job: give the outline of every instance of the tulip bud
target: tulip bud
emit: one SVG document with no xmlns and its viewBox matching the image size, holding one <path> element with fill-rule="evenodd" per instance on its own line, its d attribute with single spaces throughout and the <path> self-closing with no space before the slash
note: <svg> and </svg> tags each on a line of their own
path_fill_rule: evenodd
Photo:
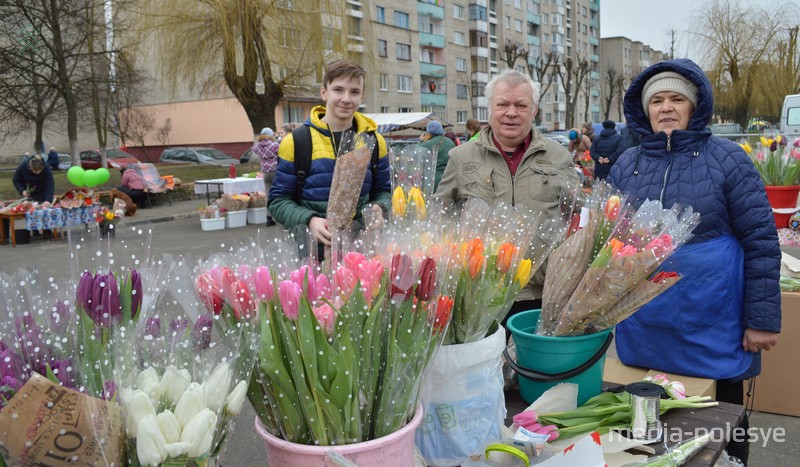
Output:
<svg viewBox="0 0 800 467">
<path fill-rule="evenodd" d="M 452 309 L 454 304 L 454 300 L 447 296 L 441 296 L 437 303 L 433 326 L 434 331 L 441 332 L 445 329 L 449 321 Z"/>
<path fill-rule="evenodd" d="M 217 415 L 210 409 L 204 408 L 193 417 L 184 427 L 181 433 L 181 442 L 192 444 L 188 450 L 187 454 L 189 458 L 196 458 L 208 453 L 214 438 L 214 433 L 217 422 Z"/>
<path fill-rule="evenodd" d="M 497 267 L 499 271 L 503 273 L 507 273 L 510 269 L 512 263 L 517 252 L 516 246 L 508 242 L 506 242 L 499 246 L 497 257 Z"/>
<path fill-rule="evenodd" d="M 206 381 L 202 385 L 204 388 L 205 406 L 209 408 L 216 413 L 218 413 L 224 402 L 230 386 L 232 377 L 232 371 L 228 362 L 223 362 L 216 366 Z"/>
<path fill-rule="evenodd" d="M 187 376 L 189 372 L 182 373 L 173 365 L 169 365 L 162 376 L 159 385 L 161 397 L 165 399 L 170 406 L 174 406 L 178 401 L 191 382 L 191 378 Z"/>
<path fill-rule="evenodd" d="M 156 413 L 155 409 L 148 395 L 144 392 L 140 390 L 132 390 L 125 388 L 122 393 L 122 398 L 121 402 L 125 411 L 126 428 L 130 436 L 137 438 L 139 422 L 146 417 L 151 415 L 155 417 Z"/>
<path fill-rule="evenodd" d="M 604 214 L 606 219 L 612 222 L 617 220 L 620 214 L 621 202 L 619 196 L 613 195 L 608 198 L 605 205 Z"/>
<path fill-rule="evenodd" d="M 151 414 L 144 417 L 138 422 L 137 426 L 136 445 L 138 461 L 143 466 L 158 466 L 167 459 L 166 441 L 162 433 L 155 415 Z"/>
<path fill-rule="evenodd" d="M 143 293 L 141 276 L 136 269 L 131 269 L 129 275 L 129 279 L 131 282 L 131 319 L 136 320 L 141 309 L 141 305 L 143 297 Z"/>
<path fill-rule="evenodd" d="M 323 304 L 312 308 L 313 313 L 318 322 L 327 335 L 329 336 L 333 333 L 336 319 L 336 311 L 327 303 L 323 303 Z"/>
<path fill-rule="evenodd" d="M 474 254 L 469 260 L 469 273 L 471 278 L 474 279 L 482 272 L 485 262 L 485 257 L 481 254 Z"/>
<path fill-rule="evenodd" d="M 176 405 L 174 413 L 181 427 L 185 427 L 189 420 L 206 407 L 205 403 L 204 388 L 196 382 L 192 382 L 183 393 Z"/>
<path fill-rule="evenodd" d="M 412 290 L 415 280 L 412 267 L 412 261 L 410 257 L 404 254 L 397 254 L 392 257 L 391 272 L 391 299 L 397 303 L 407 300 L 411 296 Z"/>
<path fill-rule="evenodd" d="M 283 280 L 279 287 L 279 297 L 283 313 L 289 319 L 295 321 L 298 319 L 299 307 L 302 291 L 301 287 L 291 280 Z"/>
<path fill-rule="evenodd" d="M 246 380 L 241 380 L 236 386 L 232 392 L 227 397 L 225 401 L 225 413 L 234 417 L 240 413 L 248 390 L 248 385 Z"/>
<path fill-rule="evenodd" d="M 148 317 L 146 321 L 145 330 L 145 335 L 155 339 L 161 337 L 161 325 L 159 317 Z"/>
<path fill-rule="evenodd" d="M 667 394 L 673 399 L 682 399 L 686 398 L 686 391 L 684 386 L 682 382 L 676 381 L 670 381 L 665 387 Z"/>
<path fill-rule="evenodd" d="M 255 289 L 258 299 L 265 301 L 269 301 L 273 299 L 275 294 L 274 289 L 274 284 L 268 266 L 260 266 L 256 269 L 255 276 Z"/>
<path fill-rule="evenodd" d="M 407 212 L 406 203 L 406 199 L 403 188 L 401 186 L 397 186 L 393 192 L 392 197 L 392 212 L 395 217 L 401 218 L 405 217 Z"/>
<path fill-rule="evenodd" d="M 409 190 L 408 201 L 407 199 L 408 204 L 414 207 L 415 212 L 417 219 L 424 219 L 426 215 L 426 205 L 424 196 L 418 186 L 414 186 Z"/>
<path fill-rule="evenodd" d="M 193 346 L 196 351 L 205 350 L 210 346 L 211 337 L 213 322 L 213 318 L 209 315 L 206 314 L 199 317 L 192 328 L 192 336 Z"/>
<path fill-rule="evenodd" d="M 147 394 L 153 402 L 157 402 L 160 398 L 161 394 L 160 387 L 160 380 L 156 371 L 152 366 L 138 373 L 137 382 L 137 388 Z"/>
<path fill-rule="evenodd" d="M 519 264 L 515 276 L 514 280 L 520 284 L 520 288 L 524 288 L 528 283 L 532 275 L 532 261 L 529 259 L 523 259 Z"/>
<path fill-rule="evenodd" d="M 78 304 L 82 309 L 88 316 L 92 305 L 92 295 L 94 287 L 94 276 L 87 271 L 81 275 L 78 287 L 76 300 Z"/>
<path fill-rule="evenodd" d="M 161 431 L 167 444 L 179 442 L 180 440 L 181 429 L 175 415 L 169 410 L 165 410 L 157 415 L 158 424 Z"/>
<path fill-rule="evenodd" d="M 215 282 L 210 274 L 201 274 L 197 279 L 195 283 L 195 289 L 200 299 L 208 311 L 218 315 L 221 311 L 223 306 L 223 298 L 219 287 L 219 283 Z"/>
<path fill-rule="evenodd" d="M 415 296 L 420 300 L 427 301 L 431 299 L 435 293 L 436 283 L 436 264 L 434 258 L 426 257 L 420 262 L 418 270 L 419 276 L 418 285 L 415 291 Z"/>
<path fill-rule="evenodd" d="M 241 280 L 236 280 L 233 285 L 234 301 L 230 304 L 234 316 L 237 321 L 250 318 L 256 316 L 256 304 L 252 297 L 246 284 Z"/>
</svg>

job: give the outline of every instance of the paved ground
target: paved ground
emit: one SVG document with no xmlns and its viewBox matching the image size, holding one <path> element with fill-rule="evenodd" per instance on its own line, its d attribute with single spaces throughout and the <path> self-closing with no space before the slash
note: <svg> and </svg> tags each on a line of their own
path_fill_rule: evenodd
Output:
<svg viewBox="0 0 800 467">
<path fill-rule="evenodd" d="M 246 238 L 256 233 L 260 226 L 249 225 L 242 228 L 207 232 L 201 231 L 196 210 L 205 202 L 205 198 L 174 202 L 171 206 L 166 203 L 138 211 L 136 216 L 120 221 L 128 224 L 154 222 L 153 253 L 191 254 L 201 256 L 222 250 L 233 241 Z M 800 457 L 800 418 L 755 412 L 751 416 L 751 426 L 758 435 L 758 442 L 752 444 L 750 466 L 796 466 Z M 34 238 L 31 243 L 13 248 L 8 244 L 0 246 L 0 271 L 9 272 L 21 267 L 50 271 L 57 275 L 68 274 L 66 247 L 66 241 L 50 241 Z M 248 405 L 237 420 L 234 431 L 221 458 L 222 464 L 226 466 L 247 466 L 264 465 L 264 448 L 253 427 L 254 414 Z M 776 429 L 784 429 L 785 435 L 781 441 L 774 438 L 764 440 L 763 432 L 775 433 Z"/>
</svg>

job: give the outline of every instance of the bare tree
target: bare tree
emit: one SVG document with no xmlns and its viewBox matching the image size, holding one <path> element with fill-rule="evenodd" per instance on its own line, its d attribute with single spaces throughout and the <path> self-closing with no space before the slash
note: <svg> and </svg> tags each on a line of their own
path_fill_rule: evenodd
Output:
<svg viewBox="0 0 800 467">
<path fill-rule="evenodd" d="M 667 32 L 669 37 L 668 52 L 667 51 L 668 56 L 664 58 L 672 59 L 676 57 L 675 53 L 677 42 L 677 31 L 674 27 L 670 27 Z"/>
<path fill-rule="evenodd" d="M 771 62 L 770 54 L 781 40 L 781 35 L 787 32 L 783 26 L 788 22 L 794 22 L 793 14 L 794 8 L 788 5 L 766 8 L 755 6 L 743 7 L 735 0 L 712 0 L 706 4 L 694 33 L 699 38 L 698 45 L 703 53 L 714 91 L 715 101 L 715 111 L 724 118 L 737 122 L 746 127 L 753 99 L 758 96 L 763 88 L 759 74 L 766 69 L 765 65 Z"/>
<path fill-rule="evenodd" d="M 146 137 L 151 131 L 155 129 L 155 119 L 150 111 L 140 108 L 127 108 L 120 119 L 123 138 L 127 146 L 130 143 L 137 147 L 145 158 L 147 157 L 147 152 L 145 148 L 146 142 Z"/>
<path fill-rule="evenodd" d="M 573 57 L 567 57 L 564 61 L 563 65 L 557 68 L 556 73 L 559 77 L 565 92 L 567 101 L 566 116 L 566 121 L 568 125 L 577 126 L 576 120 L 575 122 L 577 102 L 580 95 L 581 87 L 587 75 L 590 71 L 590 66 L 588 60 L 579 56 Z"/>
<path fill-rule="evenodd" d="M 584 102 L 584 115 L 583 120 L 586 122 L 591 121 L 589 117 L 590 106 L 591 102 L 591 92 L 593 85 L 593 81 L 591 78 L 591 73 L 588 73 L 585 77 L 582 83 L 583 88 Z"/>
<path fill-rule="evenodd" d="M 557 61 L 557 55 L 553 53 L 547 53 L 543 61 L 541 56 L 532 61 L 526 61 L 528 72 L 532 79 L 540 84 L 541 88 L 540 95 L 540 103 L 552 85 L 556 75 Z M 541 124 L 541 113 L 537 112 L 535 119 L 537 125 Z"/>
<path fill-rule="evenodd" d="M 622 96 L 617 92 L 622 88 L 621 83 L 623 80 L 623 76 L 618 73 L 616 69 L 612 67 L 607 67 L 603 82 L 604 82 L 604 93 L 603 112 L 605 120 L 609 120 L 613 102 L 615 102 L 615 98 L 620 101 L 622 100 Z M 621 113 L 618 114 L 621 119 Z"/>
<path fill-rule="evenodd" d="M 230 92 L 242 105 L 254 130 L 269 126 L 275 128 L 275 110 L 284 95 L 317 93 L 322 64 L 332 57 L 347 54 L 358 61 L 367 59 L 356 52 L 348 52 L 348 34 L 362 35 L 360 18 L 345 21 L 344 3 L 314 1 L 292 2 L 290 10 L 288 2 L 249 0 L 177 0 L 170 2 L 149 0 L 146 23 L 158 32 L 159 42 L 158 46 L 164 75 L 171 77 L 173 89 L 188 82 L 202 86 L 222 80 Z"/>
<path fill-rule="evenodd" d="M 155 137 L 158 142 L 165 146 L 169 144 L 169 136 L 172 128 L 171 123 L 171 118 L 167 117 L 164 122 L 164 123 L 161 127 L 157 128 Z"/>
<path fill-rule="evenodd" d="M 616 82 L 614 86 L 616 89 L 617 100 L 616 98 L 617 113 L 621 120 L 623 115 L 623 107 L 624 99 L 627 88 L 632 81 L 631 77 L 620 76 L 620 77 Z"/>
<path fill-rule="evenodd" d="M 503 49 L 501 60 L 507 64 L 507 67 L 513 69 L 517 60 L 521 59 L 527 63 L 529 53 L 527 48 L 523 45 L 517 42 L 513 42 L 507 39 Z"/>
</svg>

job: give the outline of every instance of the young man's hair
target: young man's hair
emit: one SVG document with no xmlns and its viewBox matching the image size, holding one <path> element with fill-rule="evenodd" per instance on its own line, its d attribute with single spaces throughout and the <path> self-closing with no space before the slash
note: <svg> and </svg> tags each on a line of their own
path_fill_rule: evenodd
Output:
<svg viewBox="0 0 800 467">
<path fill-rule="evenodd" d="M 323 81 L 325 88 L 330 83 L 335 80 L 342 77 L 351 78 L 362 78 L 362 83 L 365 83 L 365 70 L 359 65 L 353 61 L 348 59 L 339 59 L 327 65 Z"/>
<path fill-rule="evenodd" d="M 481 125 L 479 121 L 475 118 L 471 118 L 466 121 L 466 129 L 472 133 L 476 133 L 480 131 L 481 129 Z"/>
<path fill-rule="evenodd" d="M 38 172 L 44 169 L 44 163 L 42 158 L 37 155 L 38 156 L 33 156 L 29 161 L 29 166 L 30 170 L 37 172 Z"/>
</svg>

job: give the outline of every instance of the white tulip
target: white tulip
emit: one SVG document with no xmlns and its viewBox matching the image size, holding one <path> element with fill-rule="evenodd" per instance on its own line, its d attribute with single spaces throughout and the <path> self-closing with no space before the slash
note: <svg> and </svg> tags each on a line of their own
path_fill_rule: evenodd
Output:
<svg viewBox="0 0 800 467">
<path fill-rule="evenodd" d="M 137 435 L 136 439 L 137 449 L 137 456 L 140 464 L 144 466 L 157 466 L 167 459 L 166 442 L 160 429 L 155 415 L 148 415 L 140 420 L 137 426 Z"/>
<path fill-rule="evenodd" d="M 157 404 L 160 398 L 160 381 L 158 375 L 153 367 L 149 367 L 139 373 L 137 380 L 137 388 L 145 392 L 150 397 L 153 404 Z"/>
<path fill-rule="evenodd" d="M 169 458 L 177 458 L 181 456 L 186 454 L 191 446 L 191 443 L 185 442 L 174 442 L 176 443 L 167 444 L 166 447 L 167 453 Z"/>
<path fill-rule="evenodd" d="M 220 411 L 228 393 L 232 378 L 232 372 L 228 363 L 224 361 L 214 369 L 208 378 L 203 384 L 205 387 L 205 400 L 206 406 L 216 413 Z"/>
<path fill-rule="evenodd" d="M 192 382 L 187 388 L 181 396 L 176 405 L 174 413 L 180 425 L 182 430 L 186 425 L 197 413 L 206 408 L 203 387 L 196 382 Z"/>
<path fill-rule="evenodd" d="M 173 365 L 169 365 L 161 377 L 159 390 L 161 395 L 169 405 L 174 406 L 191 382 L 191 378 L 186 370 L 180 371 Z"/>
<path fill-rule="evenodd" d="M 173 413 L 169 410 L 165 410 L 157 415 L 158 423 L 167 444 L 174 443 L 180 440 L 181 429 L 177 419 Z"/>
<path fill-rule="evenodd" d="M 181 442 L 187 442 L 192 444 L 187 453 L 190 458 L 199 457 L 209 452 L 214 438 L 214 434 L 217 422 L 217 417 L 215 413 L 209 409 L 205 408 L 192 418 L 182 431 L 181 436 Z"/>
<path fill-rule="evenodd" d="M 246 397 L 248 385 L 246 380 L 241 380 L 231 393 L 227 397 L 225 403 L 225 412 L 229 415 L 234 416 L 238 415 L 241 411 L 245 397 Z"/>
<path fill-rule="evenodd" d="M 129 434 L 135 438 L 138 434 L 138 426 L 141 420 L 149 416 L 156 417 L 156 412 L 151 402 L 149 397 L 144 391 L 138 390 L 123 390 L 123 402 L 126 420 L 126 428 Z"/>
</svg>

